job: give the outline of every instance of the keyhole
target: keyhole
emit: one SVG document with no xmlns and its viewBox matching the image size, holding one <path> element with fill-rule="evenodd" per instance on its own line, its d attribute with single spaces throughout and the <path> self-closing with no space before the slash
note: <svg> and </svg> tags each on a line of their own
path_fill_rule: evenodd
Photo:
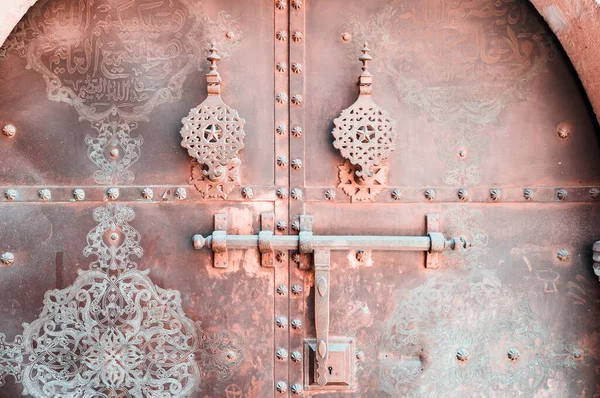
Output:
<svg viewBox="0 0 600 398">
<path fill-rule="evenodd" d="M 329 372 L 329 375 L 333 375 L 332 374 L 333 369 L 332 366 L 329 366 L 328 368 Z"/>
</svg>

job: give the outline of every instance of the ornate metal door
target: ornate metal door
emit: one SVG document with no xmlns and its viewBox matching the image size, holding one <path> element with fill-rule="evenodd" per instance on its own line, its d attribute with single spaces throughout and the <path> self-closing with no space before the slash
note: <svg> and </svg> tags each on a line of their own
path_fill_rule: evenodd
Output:
<svg viewBox="0 0 600 398">
<path fill-rule="evenodd" d="M 40 0 L 26 15 L 0 50 L 0 123 L 4 127 L 0 142 L 0 396 L 115 397 L 417 396 L 596 396 L 600 363 L 600 288 L 592 267 L 600 210 L 598 127 L 572 69 L 546 25 L 525 0 L 380 0 L 369 2 L 355 0 L 177 1 Z"/>
</svg>

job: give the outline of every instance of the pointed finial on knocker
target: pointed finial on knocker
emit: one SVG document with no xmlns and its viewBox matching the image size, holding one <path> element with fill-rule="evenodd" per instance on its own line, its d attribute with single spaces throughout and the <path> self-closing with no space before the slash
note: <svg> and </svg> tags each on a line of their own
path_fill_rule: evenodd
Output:
<svg viewBox="0 0 600 398">
<path fill-rule="evenodd" d="M 220 87 L 221 79 L 219 74 L 217 70 L 217 63 L 222 58 L 218 55 L 218 51 L 216 45 L 216 41 L 212 40 L 211 45 L 207 59 L 210 63 L 210 70 L 206 75 L 208 86 L 208 95 L 220 95 Z"/>
<path fill-rule="evenodd" d="M 359 79 L 360 93 L 362 95 L 371 95 L 372 76 L 369 70 L 368 63 L 372 60 L 372 56 L 369 54 L 370 50 L 368 47 L 368 42 L 365 41 L 362 51 L 363 54 L 358 58 L 362 63 L 362 71 Z"/>
</svg>

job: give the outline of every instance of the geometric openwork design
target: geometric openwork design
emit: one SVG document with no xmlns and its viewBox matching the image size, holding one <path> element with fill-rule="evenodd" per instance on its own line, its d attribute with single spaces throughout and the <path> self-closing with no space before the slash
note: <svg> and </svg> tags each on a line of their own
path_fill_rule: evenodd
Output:
<svg viewBox="0 0 600 398">
<path fill-rule="evenodd" d="M 133 210 L 120 204 L 110 203 L 105 207 L 97 208 L 93 214 L 98 224 L 88 235 L 84 255 L 95 257 L 88 270 L 80 272 L 73 285 L 61 290 L 46 291 L 43 310 L 37 319 L 30 324 L 25 323 L 22 337 L 18 335 L 12 343 L 6 343 L 6 335 L 0 334 L 0 386 L 6 375 L 11 375 L 25 387 L 23 393 L 38 397 L 187 397 L 197 388 L 204 375 L 215 375 L 221 379 L 227 379 L 242 360 L 242 352 L 229 338 L 225 331 L 213 336 L 202 331 L 183 313 L 180 293 L 175 290 L 159 288 L 149 277 L 149 270 L 139 271 L 132 257 L 141 257 L 144 251 L 139 244 L 140 234 L 128 224 L 135 216 Z M 210 364 L 203 364 L 203 356 L 209 357 Z"/>
<path fill-rule="evenodd" d="M 180 132 L 182 137 L 181 145 L 187 149 L 189 154 L 202 167 L 202 176 L 190 182 L 206 197 L 215 197 L 226 198 L 233 187 L 232 181 L 239 185 L 239 179 L 228 178 L 227 173 L 232 163 L 239 163 L 237 156 L 239 151 L 244 148 L 245 133 L 243 129 L 245 122 L 238 114 L 238 112 L 225 104 L 220 97 L 220 86 L 221 80 L 216 63 L 220 58 L 213 42 L 207 59 L 211 62 L 210 71 L 206 76 L 208 84 L 208 96 L 205 101 L 191 110 L 188 116 L 182 119 L 183 126 Z M 219 195 L 205 195 L 210 191 Z"/>
<path fill-rule="evenodd" d="M 390 117 L 389 113 L 376 105 L 372 98 L 372 76 L 368 69 L 368 63 L 372 58 L 369 54 L 369 50 L 365 42 L 360 59 L 363 64 L 359 81 L 360 93 L 356 103 L 341 112 L 340 116 L 335 119 L 332 134 L 334 138 L 334 146 L 353 166 L 353 172 L 356 177 L 356 184 L 380 185 L 384 178 L 379 177 L 377 184 L 370 180 L 375 176 L 375 167 L 380 166 L 381 162 L 388 157 L 395 147 L 395 121 Z M 358 200 L 371 200 L 375 197 L 369 196 Z M 347 186 L 347 182 L 341 181 L 339 182 Z M 362 196 L 364 197 L 365 190 L 361 190 Z M 346 193 L 353 197 L 345 188 Z"/>
</svg>

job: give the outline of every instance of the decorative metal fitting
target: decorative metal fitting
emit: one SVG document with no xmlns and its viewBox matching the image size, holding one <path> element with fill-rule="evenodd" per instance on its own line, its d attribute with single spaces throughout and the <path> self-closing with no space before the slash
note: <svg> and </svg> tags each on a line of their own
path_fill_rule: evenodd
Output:
<svg viewBox="0 0 600 398">
<path fill-rule="evenodd" d="M 398 201 L 402 200 L 403 196 L 401 191 L 398 189 L 394 189 L 391 194 L 392 199 L 396 201 Z"/>
<path fill-rule="evenodd" d="M 281 284 L 279 285 L 278 285 L 276 290 L 277 294 L 281 296 L 285 296 L 287 293 L 287 286 L 282 284 Z"/>
<path fill-rule="evenodd" d="M 2 131 L 5 136 L 11 138 L 9 137 L 13 137 L 16 133 L 16 128 L 15 126 L 11 124 L 8 124 L 4 126 Z"/>
<path fill-rule="evenodd" d="M 497 188 L 492 188 L 494 189 L 490 189 L 490 197 L 492 201 L 497 201 L 500 199 L 501 195 L 501 190 Z"/>
<path fill-rule="evenodd" d="M 235 37 L 235 33 L 232 31 L 228 31 L 225 35 L 226 39 L 231 40 L 233 40 Z"/>
<path fill-rule="evenodd" d="M 116 188 L 112 187 L 114 188 L 109 188 L 107 191 L 107 195 L 108 199 L 112 200 L 116 200 L 119 198 L 120 194 L 120 192 L 118 188 Z"/>
<path fill-rule="evenodd" d="M 302 286 L 298 284 L 294 284 L 291 289 L 292 294 L 297 296 L 301 294 L 303 290 Z"/>
<path fill-rule="evenodd" d="M 302 64 L 298 63 L 293 63 L 291 67 L 291 71 L 296 74 L 297 74 L 301 73 L 303 69 Z"/>
<path fill-rule="evenodd" d="M 507 353 L 508 358 L 512 361 L 514 361 L 518 360 L 520 356 L 520 352 L 515 348 L 510 348 Z"/>
<path fill-rule="evenodd" d="M 287 39 L 287 32 L 284 30 L 276 32 L 276 39 L 281 42 L 286 41 Z"/>
<path fill-rule="evenodd" d="M 574 349 L 573 353 L 573 357 L 577 359 L 581 359 L 583 355 L 581 351 L 580 350 L 576 348 L 577 349 Z"/>
<path fill-rule="evenodd" d="M 298 319 L 294 319 L 291 323 L 292 328 L 295 330 L 301 330 L 302 328 L 302 322 Z"/>
<path fill-rule="evenodd" d="M 303 34 L 299 31 L 294 31 L 292 35 L 292 40 L 297 43 L 301 42 L 303 39 Z"/>
<path fill-rule="evenodd" d="M 562 188 L 561 188 L 556 191 L 556 198 L 560 201 L 565 201 L 568 197 L 568 192 L 566 189 Z"/>
<path fill-rule="evenodd" d="M 290 357 L 291 358 L 293 362 L 297 363 L 301 361 L 302 359 L 302 355 L 300 352 L 296 351 L 293 351 Z"/>
<path fill-rule="evenodd" d="M 282 124 L 280 124 L 276 126 L 276 133 L 281 136 L 283 136 L 287 133 L 287 129 L 286 125 Z"/>
<path fill-rule="evenodd" d="M 281 61 L 283 62 L 278 62 L 276 65 L 276 70 L 279 72 L 283 73 L 287 71 L 287 66 L 286 62 L 285 62 Z"/>
<path fill-rule="evenodd" d="M 294 159 L 293 161 L 292 159 L 291 165 L 292 169 L 297 170 L 301 169 L 302 165 L 302 160 L 300 159 Z"/>
<path fill-rule="evenodd" d="M 466 149 L 461 149 L 458 154 L 458 156 L 462 159 L 466 158 L 467 154 L 467 153 Z"/>
<path fill-rule="evenodd" d="M 456 353 L 456 357 L 459 361 L 464 362 L 468 360 L 469 354 L 468 350 L 464 348 L 460 348 Z"/>
<path fill-rule="evenodd" d="M 295 10 L 299 10 L 301 9 L 303 5 L 303 1 L 301 0 L 292 0 L 291 4 L 292 6 Z"/>
<path fill-rule="evenodd" d="M 51 198 L 51 191 L 48 189 L 42 189 L 38 191 L 38 193 L 40 200 L 45 201 L 49 201 Z"/>
<path fill-rule="evenodd" d="M 375 167 L 379 166 L 390 154 L 395 149 L 395 122 L 390 116 L 388 112 L 376 105 L 372 98 L 372 85 L 373 77 L 369 70 L 368 64 L 372 59 L 366 41 L 362 50 L 363 54 L 358 58 L 362 63 L 362 71 L 359 78 L 360 95 L 353 105 L 346 109 L 333 121 L 334 125 L 332 132 L 334 139 L 334 147 L 340 151 L 342 156 L 352 164 L 358 184 L 366 182 L 375 175 Z"/>
<path fill-rule="evenodd" d="M 468 190 L 464 188 L 462 188 L 458 190 L 457 195 L 459 200 L 462 201 L 467 201 L 468 199 L 469 193 L 468 195 Z"/>
<path fill-rule="evenodd" d="M 327 189 L 324 194 L 326 199 L 329 200 L 334 200 L 336 196 L 335 190 L 331 189 Z"/>
<path fill-rule="evenodd" d="M 175 191 L 175 195 L 176 199 L 181 200 L 183 200 L 187 198 L 187 193 L 186 189 L 182 187 L 178 187 Z"/>
<path fill-rule="evenodd" d="M 357 250 L 355 256 L 356 260 L 362 263 L 365 263 L 368 259 L 368 254 L 363 250 L 359 250 L 361 249 Z"/>
<path fill-rule="evenodd" d="M 244 187 L 242 190 L 242 197 L 246 199 L 252 199 L 254 195 L 253 190 L 249 187 Z"/>
<path fill-rule="evenodd" d="M 277 350 L 276 355 L 277 359 L 283 361 L 287 359 L 288 355 L 287 349 L 281 348 Z"/>
<path fill-rule="evenodd" d="M 360 361 L 363 361 L 365 359 L 365 355 L 363 351 L 360 351 L 356 353 L 356 359 Z"/>
<path fill-rule="evenodd" d="M 285 188 L 277 188 L 276 193 L 276 194 L 279 199 L 283 199 L 287 198 L 287 189 Z"/>
<path fill-rule="evenodd" d="M 287 94 L 280 92 L 281 93 L 277 93 L 276 97 L 276 101 L 280 104 L 284 104 L 287 103 L 288 99 Z"/>
<path fill-rule="evenodd" d="M 566 123 L 562 123 L 557 126 L 556 132 L 559 138 L 563 139 L 567 139 L 569 136 L 571 131 L 571 127 Z"/>
<path fill-rule="evenodd" d="M 600 198 L 600 189 L 596 188 L 593 188 L 589 190 L 589 195 L 592 200 L 596 200 L 596 199 Z"/>
<path fill-rule="evenodd" d="M 297 383 L 294 384 L 293 383 L 290 389 L 292 393 L 292 394 L 296 395 L 300 395 L 302 393 L 303 389 L 302 385 Z"/>
<path fill-rule="evenodd" d="M 287 323 L 287 318 L 282 316 L 276 318 L 276 326 L 281 329 L 283 329 L 286 327 Z"/>
<path fill-rule="evenodd" d="M 154 193 L 152 189 L 150 188 L 143 188 L 141 192 L 142 199 L 151 200 L 154 198 Z"/>
<path fill-rule="evenodd" d="M 281 220 L 277 222 L 276 227 L 278 231 L 283 232 L 287 230 L 287 222 L 283 220 Z"/>
<path fill-rule="evenodd" d="M 276 384 L 276 391 L 279 393 L 285 393 L 287 390 L 287 384 L 283 381 L 278 381 Z"/>
<path fill-rule="evenodd" d="M 277 0 L 275 4 L 277 9 L 280 10 L 285 10 L 287 8 L 287 4 L 286 0 Z"/>
<path fill-rule="evenodd" d="M 527 189 L 524 189 L 523 194 L 524 199 L 530 201 L 534 199 L 534 190 L 529 188 L 525 188 Z"/>
<path fill-rule="evenodd" d="M 14 255 L 10 252 L 5 252 L 0 255 L 0 262 L 6 266 L 9 266 L 13 264 L 15 259 Z"/>
<path fill-rule="evenodd" d="M 282 251 L 278 251 L 276 255 L 277 261 L 281 263 L 285 262 L 287 260 L 287 256 L 286 252 Z"/>
<path fill-rule="evenodd" d="M 425 199 L 430 200 L 430 201 L 435 199 L 436 193 L 434 189 L 429 189 L 424 192 Z"/>
<path fill-rule="evenodd" d="M 291 192 L 291 198 L 295 200 L 298 200 L 302 198 L 302 191 L 298 188 L 293 188 Z"/>
<path fill-rule="evenodd" d="M 277 157 L 276 162 L 278 166 L 283 167 L 287 166 L 288 162 L 288 160 L 287 156 L 283 155 L 281 155 Z"/>
<path fill-rule="evenodd" d="M 80 188 L 73 190 L 73 196 L 74 200 L 79 201 L 83 201 L 85 198 L 85 191 L 82 189 L 78 189 Z"/>
<path fill-rule="evenodd" d="M 301 105 L 303 100 L 302 95 L 298 94 L 294 94 L 291 99 L 292 104 L 297 105 L 297 106 Z"/>
<path fill-rule="evenodd" d="M 300 231 L 300 225 L 299 221 L 294 221 L 291 223 L 291 227 L 293 231 L 298 232 Z"/>
<path fill-rule="evenodd" d="M 295 263 L 300 263 L 301 257 L 300 259 L 300 254 L 298 252 L 294 252 L 296 253 L 293 253 L 292 257 L 292 261 Z"/>
<path fill-rule="evenodd" d="M 344 32 L 341 34 L 341 38 L 344 43 L 349 43 L 352 39 L 352 34 L 348 32 Z"/>
<path fill-rule="evenodd" d="M 114 159 L 118 158 L 120 155 L 120 153 L 119 148 L 112 148 L 109 152 L 110 157 Z"/>
<path fill-rule="evenodd" d="M 14 200 L 17 198 L 18 194 L 17 190 L 13 189 L 9 189 L 5 191 L 5 198 L 10 201 Z"/>
<path fill-rule="evenodd" d="M 291 133 L 294 138 L 299 138 L 301 137 L 303 133 L 303 129 L 299 126 L 294 126 L 292 129 Z"/>
<path fill-rule="evenodd" d="M 200 104 L 191 110 L 187 117 L 183 118 L 180 133 L 182 137 L 181 146 L 187 149 L 189 156 L 196 160 L 201 167 L 201 172 L 195 185 L 199 191 L 204 192 L 202 187 L 220 185 L 224 188 L 216 196 L 224 198 L 229 194 L 235 185 L 240 185 L 238 152 L 244 148 L 245 134 L 244 130 L 245 120 L 239 116 L 238 112 L 225 104 L 221 98 L 221 77 L 218 71 L 217 63 L 220 59 L 214 42 L 212 42 L 207 59 L 210 63 L 210 71 L 206 74 L 207 86 L 207 98 Z"/>
<path fill-rule="evenodd" d="M 562 262 L 564 262 L 568 261 L 569 257 L 569 253 L 568 250 L 564 249 L 562 249 L 558 251 L 556 255 L 557 259 L 561 261 Z"/>
</svg>

